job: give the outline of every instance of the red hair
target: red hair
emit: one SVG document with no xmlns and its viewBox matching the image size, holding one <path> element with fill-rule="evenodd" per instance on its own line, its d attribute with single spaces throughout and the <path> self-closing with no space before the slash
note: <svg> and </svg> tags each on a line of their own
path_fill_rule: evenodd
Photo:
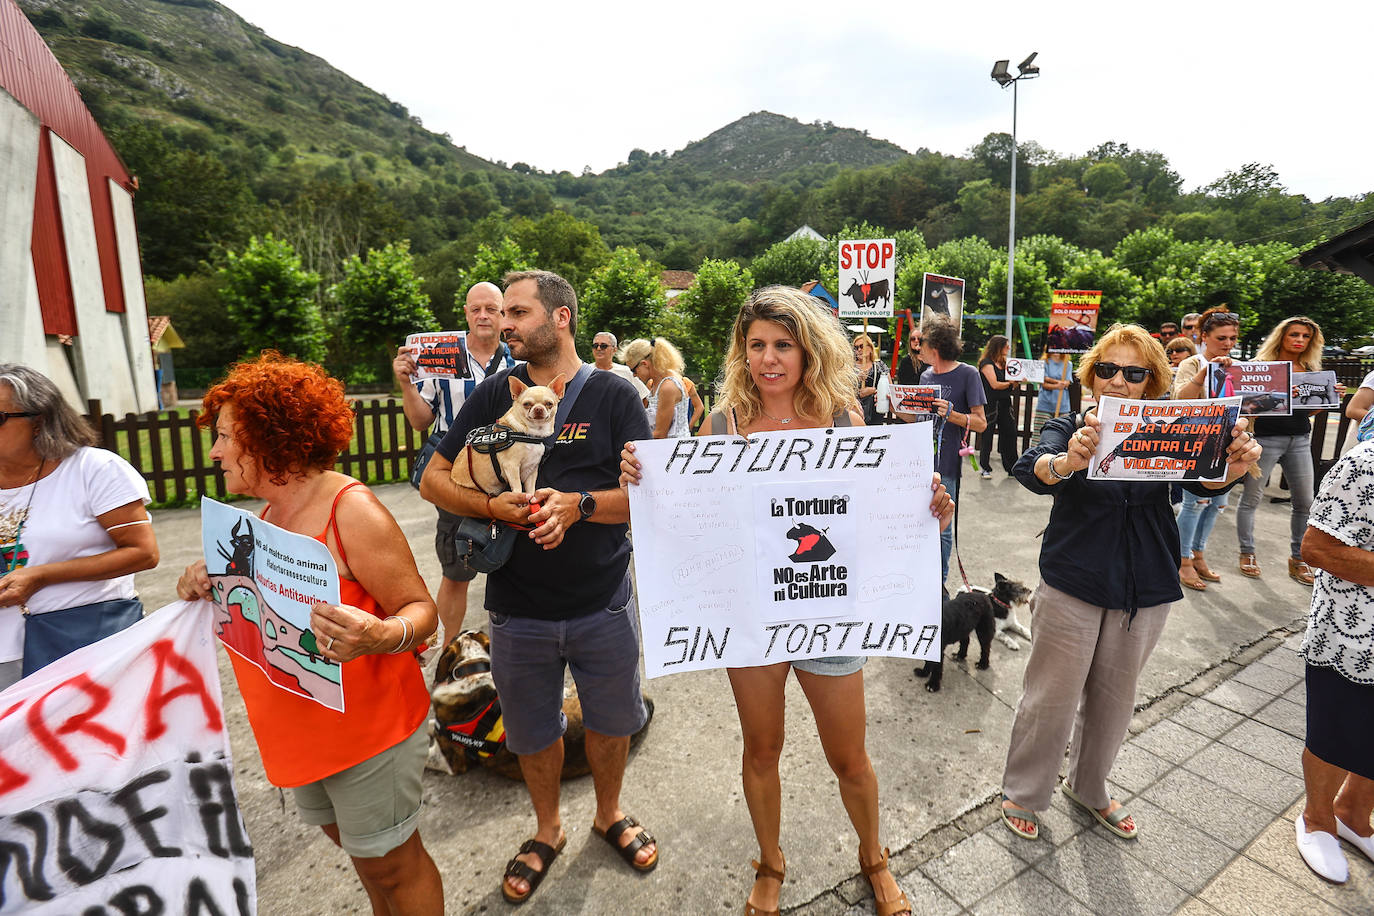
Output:
<svg viewBox="0 0 1374 916">
<path fill-rule="evenodd" d="M 197 423 L 204 428 L 212 428 L 225 404 L 233 405 L 236 424 L 235 436 L 268 475 L 273 484 L 283 485 L 288 476 L 301 476 L 310 471 L 332 470 L 338 456 L 352 440 L 354 411 L 345 398 L 344 384 L 326 373 L 319 365 L 302 362 L 268 349 L 255 359 L 241 361 L 232 366 L 224 379 L 207 391 Z"/>
</svg>

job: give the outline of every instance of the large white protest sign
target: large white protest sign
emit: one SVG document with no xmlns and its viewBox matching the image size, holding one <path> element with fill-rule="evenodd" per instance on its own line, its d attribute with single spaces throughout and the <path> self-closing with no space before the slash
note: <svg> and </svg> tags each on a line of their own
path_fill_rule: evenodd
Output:
<svg viewBox="0 0 1374 916">
<path fill-rule="evenodd" d="M 1045 361 L 1016 358 L 1008 358 L 1005 370 L 1005 376 L 1008 381 L 1015 381 L 1042 384 L 1045 378 Z"/>
<path fill-rule="evenodd" d="M 227 648 L 261 669 L 271 682 L 282 689 L 309 698 L 335 710 L 344 711 L 343 666 L 322 656 L 309 622 L 312 605 L 340 603 L 338 570 L 327 547 L 317 540 L 279 528 L 245 511 L 202 497 L 202 543 L 216 608 L 216 632 Z"/>
<path fill-rule="evenodd" d="M 1241 407 L 1241 397 L 1199 400 L 1149 401 L 1103 397 L 1098 405 L 1099 441 L 1089 468 L 1089 479 L 1160 480 L 1196 480 L 1210 482 L 1224 480 L 1226 472 L 1226 454 Z"/>
<path fill-rule="evenodd" d="M 439 379 L 449 380 L 470 378 L 472 374 L 468 363 L 465 331 L 415 333 L 406 337 L 405 346 L 410 349 L 416 364 L 414 380 Z"/>
<path fill-rule="evenodd" d="M 838 245 L 838 266 L 839 316 L 843 318 L 888 318 L 894 314 L 894 298 L 896 271 L 895 239 L 877 239 L 873 240 L 841 240 Z"/>
<path fill-rule="evenodd" d="M 0 693 L 0 913 L 57 914 L 214 914 L 248 916 L 256 911 L 255 873 L 251 849 L 237 803 L 212 632 L 213 608 L 206 602 L 178 603 L 162 608 L 127 629 L 58 660 Z"/>
<path fill-rule="evenodd" d="M 788 660 L 843 655 L 884 655 L 934 660 L 940 651 L 940 553 L 938 522 L 929 512 L 934 459 L 930 424 L 802 430 L 731 437 L 652 440 L 635 443 L 643 470 L 642 484 L 629 488 L 634 558 L 647 676 L 709 668 L 754 666 Z"/>
</svg>

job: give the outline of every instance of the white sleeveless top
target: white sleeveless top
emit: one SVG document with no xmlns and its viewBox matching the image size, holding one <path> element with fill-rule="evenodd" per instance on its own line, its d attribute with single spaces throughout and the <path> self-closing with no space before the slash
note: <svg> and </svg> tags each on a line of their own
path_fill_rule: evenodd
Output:
<svg viewBox="0 0 1374 916">
<path fill-rule="evenodd" d="M 673 418 L 665 438 L 676 438 L 689 436 L 688 417 L 689 401 L 681 382 L 673 376 L 666 376 L 649 396 L 646 413 L 651 431 L 656 427 L 658 412 L 658 397 L 664 383 L 671 382 L 678 387 L 682 394 L 674 409 Z"/>
</svg>

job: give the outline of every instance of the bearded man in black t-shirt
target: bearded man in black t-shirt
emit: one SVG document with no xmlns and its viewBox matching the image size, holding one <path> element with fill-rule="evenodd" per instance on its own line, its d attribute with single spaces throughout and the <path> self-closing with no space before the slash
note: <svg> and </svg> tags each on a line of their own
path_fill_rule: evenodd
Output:
<svg viewBox="0 0 1374 916">
<path fill-rule="evenodd" d="M 658 861 L 655 839 L 620 809 L 618 796 L 631 737 L 649 717 L 640 692 L 638 617 L 629 577 L 628 497 L 618 484 L 620 450 L 626 441 L 651 438 L 647 416 L 632 385 L 613 373 L 586 370 L 574 344 L 577 305 L 574 290 L 561 276 L 544 271 L 522 271 L 505 277 L 503 332 L 513 355 L 527 363 L 489 377 L 467 398 L 421 480 L 421 496 L 450 512 L 523 526 L 508 563 L 488 575 L 485 600 L 490 620 L 492 675 L 501 700 L 507 748 L 518 756 L 537 819 L 537 833 L 507 865 L 502 890 L 507 901 L 521 903 L 537 889 L 566 840 L 558 810 L 565 721 L 561 708 L 565 664 L 571 668 L 578 690 L 586 732 L 586 747 L 599 802 L 592 826 L 638 871 L 649 871 Z M 529 384 L 547 385 L 561 374 L 567 383 L 556 443 L 548 447 L 533 493 L 506 492 L 494 497 L 453 483 L 449 474 L 471 430 L 495 422 L 511 407 L 510 374 Z"/>
</svg>

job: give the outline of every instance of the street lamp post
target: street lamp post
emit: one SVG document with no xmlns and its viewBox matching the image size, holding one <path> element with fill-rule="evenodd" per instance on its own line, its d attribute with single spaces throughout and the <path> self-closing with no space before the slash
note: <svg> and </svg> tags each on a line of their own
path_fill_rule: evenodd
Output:
<svg viewBox="0 0 1374 916">
<path fill-rule="evenodd" d="M 1011 153 L 1010 198 L 1006 310 L 1006 335 L 1009 341 L 1014 341 L 1012 326 L 1013 312 L 1014 266 L 1017 145 L 1016 141 L 1017 83 L 1023 79 L 1033 79 L 1039 75 L 1039 68 L 1033 62 L 1039 52 L 1033 52 L 1018 65 L 1018 76 L 1012 76 L 1008 69 L 1009 60 L 996 61 L 990 77 L 1004 89 L 1010 85 L 1013 90 L 1013 123 Z"/>
</svg>

